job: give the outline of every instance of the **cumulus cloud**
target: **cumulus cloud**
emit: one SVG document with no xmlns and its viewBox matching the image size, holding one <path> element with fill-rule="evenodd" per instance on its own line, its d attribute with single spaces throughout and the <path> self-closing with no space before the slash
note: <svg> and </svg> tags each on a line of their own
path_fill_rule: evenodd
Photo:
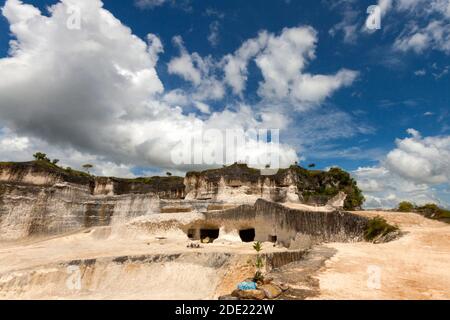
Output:
<svg viewBox="0 0 450 320">
<path fill-rule="evenodd" d="M 450 136 L 434 137 L 421 137 L 420 133 L 415 130 L 411 129 L 407 131 L 411 134 L 411 137 L 397 140 L 397 148 L 388 154 L 386 160 L 386 166 L 392 171 L 405 178 L 418 183 L 433 184 L 447 183 L 450 182 Z"/>
<path fill-rule="evenodd" d="M 216 74 L 217 65 L 210 56 L 204 58 L 195 52 L 191 54 L 187 52 L 182 39 L 179 35 L 173 38 L 173 42 L 179 49 L 181 54 L 177 57 L 172 59 L 168 64 L 168 70 L 170 74 L 174 74 L 179 76 L 193 85 L 193 98 L 200 101 L 207 100 L 218 100 L 223 98 L 225 94 L 225 89 L 222 81 L 218 80 L 215 74 Z"/>
<path fill-rule="evenodd" d="M 223 59 L 225 76 L 225 81 L 232 89 L 235 94 L 242 95 L 248 78 L 248 64 L 252 58 L 253 58 L 266 46 L 269 35 L 266 31 L 262 31 L 257 38 L 246 40 L 237 51 L 233 54 L 226 55 Z"/>
<path fill-rule="evenodd" d="M 224 58 L 225 68 L 225 80 L 232 88 L 235 93 L 241 94 L 244 89 L 248 74 L 248 63 L 252 58 L 261 71 L 263 78 L 259 86 L 258 93 L 261 98 L 271 101 L 285 101 L 295 106 L 299 110 L 305 110 L 320 104 L 337 90 L 353 83 L 358 76 L 358 72 L 350 70 L 342 69 L 333 75 L 310 74 L 304 71 L 309 62 L 315 58 L 315 52 L 317 41 L 317 32 L 311 27 L 284 28 L 280 35 L 265 32 L 261 32 L 257 38 L 248 40 L 236 51 L 234 55 L 229 55 Z"/>
<path fill-rule="evenodd" d="M 409 137 L 402 139 L 397 139 L 395 149 L 389 152 L 377 167 L 360 168 L 354 172 L 360 186 L 367 196 L 368 201 L 367 206 L 372 207 L 378 207 L 382 206 L 393 207 L 403 200 L 413 201 L 420 204 L 428 202 L 442 202 L 436 190 L 438 186 L 450 184 L 450 136 L 422 137 L 418 130 L 408 129 Z"/>
<path fill-rule="evenodd" d="M 226 55 L 217 62 L 211 56 L 201 57 L 197 52 L 189 53 L 184 46 L 182 39 L 178 36 L 173 39 L 174 44 L 180 49 L 180 55 L 169 62 L 168 67 L 169 73 L 176 74 L 193 85 L 193 98 L 197 100 L 220 99 L 225 96 L 225 85 L 229 86 L 234 94 L 242 98 L 248 78 L 248 65 L 252 60 L 261 71 L 263 79 L 259 84 L 258 95 L 265 103 L 282 104 L 287 104 L 295 108 L 299 111 L 304 111 L 320 105 L 338 89 L 351 85 L 358 76 L 358 72 L 352 70 L 342 69 L 333 75 L 312 74 L 305 71 L 309 62 L 315 58 L 316 45 L 318 40 L 316 31 L 310 27 L 297 27 L 293 28 L 284 28 L 279 35 L 262 30 L 257 37 L 247 40 L 232 54 Z M 223 69 L 223 77 L 219 76 Z"/>
<path fill-rule="evenodd" d="M 205 98 L 200 93 L 194 98 L 180 90 L 166 93 L 155 69 L 158 58 L 163 49 L 160 39 L 151 33 L 145 42 L 136 36 L 107 10 L 100 0 L 64 0 L 50 7 L 49 15 L 43 15 L 38 9 L 19 0 L 7 0 L 2 12 L 9 23 L 12 37 L 9 56 L 0 60 L 0 125 L 3 129 L 2 146 L 11 145 L 28 152 L 28 159 L 36 147 L 41 147 L 37 151 L 46 151 L 62 158 L 55 150 L 69 150 L 64 155 L 69 159 L 76 154 L 85 161 L 94 162 L 106 173 L 107 168 L 115 167 L 123 172 L 134 166 L 158 166 L 162 168 L 176 167 L 171 158 L 171 152 L 177 148 L 181 148 L 183 139 L 188 135 L 220 123 L 222 128 L 233 127 L 238 123 L 243 127 L 270 125 L 261 121 L 261 115 L 240 108 L 213 113 L 209 119 L 200 118 L 193 114 L 185 114 L 183 108 L 176 105 L 184 100 L 201 101 Z M 208 59 L 200 59 L 190 56 L 194 70 L 184 70 L 181 65 L 173 69 L 200 88 L 204 88 L 207 98 L 223 95 L 205 85 L 204 77 L 209 67 Z M 80 29 L 67 28 L 68 10 L 69 6 L 79 6 L 82 24 Z M 282 157 L 291 164 L 297 157 L 293 148 L 282 145 L 278 151 L 286 154 Z M 205 104 L 196 103 L 203 113 L 209 111 Z M 1 152 L 2 158 L 11 158 L 10 152 Z M 261 146 L 254 144 L 253 151 L 258 153 Z"/>
</svg>

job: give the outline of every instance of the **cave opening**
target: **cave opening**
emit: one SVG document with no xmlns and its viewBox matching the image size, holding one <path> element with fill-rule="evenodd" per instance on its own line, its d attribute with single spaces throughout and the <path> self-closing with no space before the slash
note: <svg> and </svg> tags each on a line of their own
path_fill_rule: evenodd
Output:
<svg viewBox="0 0 450 320">
<path fill-rule="evenodd" d="M 209 238 L 211 242 L 219 237 L 219 229 L 200 229 L 200 238 L 202 241 L 206 238 Z"/>
<path fill-rule="evenodd" d="M 195 237 L 196 230 L 194 229 L 189 229 L 187 233 L 189 239 L 194 239 Z"/>
<path fill-rule="evenodd" d="M 253 228 L 249 229 L 247 229 L 241 230 L 239 231 L 239 235 L 242 241 L 245 242 L 253 242 L 255 239 L 255 229 Z"/>
</svg>

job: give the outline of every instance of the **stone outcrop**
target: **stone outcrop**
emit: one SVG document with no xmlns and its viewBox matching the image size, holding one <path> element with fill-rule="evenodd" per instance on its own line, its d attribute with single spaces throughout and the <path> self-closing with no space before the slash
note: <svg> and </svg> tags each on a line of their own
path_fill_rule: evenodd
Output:
<svg viewBox="0 0 450 320">
<path fill-rule="evenodd" d="M 112 177 L 95 177 L 83 172 L 73 170 L 69 168 L 65 169 L 44 161 L 32 161 L 34 162 L 14 163 L 0 163 L 0 183 L 8 183 L 18 185 L 24 185 L 43 186 L 50 187 L 59 183 L 66 183 L 86 187 L 91 195 L 106 195 L 145 194 L 156 194 L 162 199 L 183 199 L 185 195 L 185 188 L 183 178 L 179 177 L 155 177 L 131 179 L 124 179 Z"/>
<path fill-rule="evenodd" d="M 57 166 L 47 161 L 35 161 L 20 163 L 0 163 L 0 239 L 14 239 L 38 235 L 50 235 L 97 226 L 107 226 L 113 223 L 155 213 L 191 213 L 205 212 L 209 224 L 212 212 L 217 213 L 214 217 L 231 216 L 237 224 L 243 221 L 254 221 L 273 224 L 268 218 L 274 207 L 267 208 L 269 202 L 278 202 L 327 204 L 334 207 L 347 206 L 351 203 L 360 203 L 351 195 L 359 192 L 353 180 L 344 172 L 338 169 L 333 169 L 328 172 L 309 171 L 296 166 L 278 171 L 274 176 L 263 176 L 259 170 L 238 164 L 219 169 L 188 173 L 184 179 L 179 177 L 155 177 L 131 179 L 123 179 L 111 177 L 95 177 L 83 172 Z M 239 239 L 236 234 L 224 234 L 228 232 L 222 228 L 222 240 L 227 241 Z M 264 216 L 249 218 L 255 210 L 264 210 Z M 324 217 L 319 223 L 328 223 Z M 264 198 L 267 202 L 256 202 Z M 263 230 L 266 235 L 271 230 Z M 243 204 L 249 205 L 234 209 Z"/>
<path fill-rule="evenodd" d="M 60 168 L 49 163 L 38 161 L 23 163 L 4 163 L 0 165 L 0 240 L 10 240 L 33 236 L 58 234 L 96 226 L 104 226 L 160 211 L 160 198 L 181 196 L 183 192 L 182 179 L 174 177 L 160 178 L 152 178 L 148 181 L 139 181 L 111 178 L 96 178 L 84 173 Z"/>
<path fill-rule="evenodd" d="M 318 171 L 310 171 L 297 166 L 292 166 L 286 169 L 280 169 L 276 174 L 268 176 L 261 174 L 260 170 L 250 168 L 243 164 L 236 164 L 228 167 L 200 172 L 188 172 L 184 181 L 186 188 L 186 199 L 211 200 L 253 204 L 258 198 L 276 202 L 293 202 L 317 205 L 324 205 L 328 204 L 332 206 L 343 207 L 347 209 L 354 209 L 361 206 L 364 199 L 354 180 L 345 172 L 337 168 L 332 168 L 328 172 Z"/>
<path fill-rule="evenodd" d="M 282 244 L 287 247 L 291 247 L 296 240 L 303 237 L 303 242 L 314 243 L 335 241 L 342 242 L 347 242 L 360 241 L 364 240 L 364 233 L 367 227 L 369 219 L 362 216 L 343 211 L 333 211 L 329 212 L 325 211 L 308 211 L 289 208 L 283 205 L 260 199 L 253 205 L 244 205 L 231 209 L 205 213 L 205 220 L 200 222 L 204 227 L 211 228 L 220 228 L 225 229 L 228 234 L 232 234 L 234 230 L 238 230 L 255 229 L 255 241 L 271 241 L 268 237 L 275 238 L 277 242 Z M 192 228 L 197 227 L 193 224 Z"/>
<path fill-rule="evenodd" d="M 81 185 L 65 183 L 57 183 L 50 187 L 1 183 L 0 188 L 0 240 L 10 240 L 34 236 L 58 234 L 96 226 L 107 226 L 116 222 L 125 221 L 138 216 L 149 214 L 157 211 L 159 207 L 159 200 L 157 196 L 152 194 L 138 194 L 107 196 L 96 196 L 91 194 L 88 187 Z"/>
</svg>

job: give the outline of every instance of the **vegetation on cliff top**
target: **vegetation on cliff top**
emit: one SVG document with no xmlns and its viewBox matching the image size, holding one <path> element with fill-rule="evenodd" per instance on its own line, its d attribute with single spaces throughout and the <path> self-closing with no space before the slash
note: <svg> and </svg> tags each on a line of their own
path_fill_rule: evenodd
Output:
<svg viewBox="0 0 450 320">
<path fill-rule="evenodd" d="M 9 169 L 14 174 L 19 176 L 26 173 L 30 170 L 37 173 L 41 172 L 43 173 L 47 173 L 51 175 L 60 176 L 64 181 L 83 184 L 88 184 L 94 180 L 89 174 L 69 168 L 65 168 L 59 167 L 56 163 L 52 162 L 47 159 L 40 159 L 36 160 L 27 162 L 0 162 L 0 171 L 3 169 Z"/>
<path fill-rule="evenodd" d="M 256 183 L 264 178 L 268 178 L 274 181 L 277 185 L 281 186 L 285 184 L 285 180 L 288 175 L 292 174 L 298 189 L 306 202 L 310 200 L 324 204 L 331 198 L 335 196 L 341 191 L 346 193 L 347 197 L 344 203 L 344 209 L 349 210 L 353 210 L 361 207 L 365 200 L 361 190 L 359 189 L 355 180 L 351 177 L 349 173 L 339 168 L 332 168 L 328 171 L 310 170 L 301 167 L 297 165 L 293 165 L 288 168 L 278 170 L 276 174 L 271 176 L 262 176 L 260 170 L 248 167 L 246 164 L 236 163 L 229 166 L 224 166 L 223 168 L 207 170 L 199 172 L 191 172 L 187 173 L 186 177 L 202 177 L 211 183 L 218 183 L 222 177 L 228 181 L 238 180 Z"/>
<path fill-rule="evenodd" d="M 397 211 L 402 212 L 414 212 L 422 215 L 428 218 L 439 220 L 444 220 L 450 222 L 450 210 L 443 209 L 436 204 L 432 203 L 426 204 L 422 206 L 417 206 L 411 202 L 403 201 L 398 206 Z"/>
<path fill-rule="evenodd" d="M 332 168 L 328 171 L 310 170 L 294 165 L 288 168 L 278 170 L 277 174 L 270 176 L 262 176 L 260 170 L 249 167 L 245 164 L 236 163 L 230 166 L 198 172 L 188 172 L 185 177 L 204 177 L 208 182 L 218 183 L 222 177 L 229 181 L 245 181 L 256 183 L 266 178 L 273 180 L 277 186 L 284 186 L 288 183 L 295 183 L 304 201 L 308 202 L 310 200 L 317 203 L 326 202 L 341 191 L 348 195 L 344 203 L 344 209 L 353 210 L 361 207 L 364 201 L 364 197 L 355 180 L 344 170 L 337 168 Z M 0 163 L 0 172 L 3 167 L 8 167 L 19 175 L 29 169 L 38 172 L 47 172 L 61 177 L 64 181 L 83 184 L 93 184 L 95 180 L 104 182 L 111 181 L 115 183 L 119 193 L 123 192 L 172 191 L 184 190 L 184 178 L 170 175 L 163 177 L 143 177 L 131 179 L 108 177 L 95 177 L 88 173 L 56 165 L 60 160 L 51 161 L 45 153 L 37 153 L 33 156 L 37 160 L 23 163 L 6 162 Z"/>
<path fill-rule="evenodd" d="M 96 179 L 100 181 L 104 179 L 104 183 L 109 180 L 118 184 L 118 189 L 124 192 L 128 190 L 168 191 L 184 189 L 184 178 L 175 176 L 161 177 L 143 177 L 131 179 L 126 179 L 111 177 L 96 177 L 86 172 L 75 170 L 69 167 L 65 168 L 58 166 L 55 162 L 50 160 L 44 153 L 39 153 L 34 155 L 39 157 L 39 159 L 27 162 L 0 162 L 0 172 L 4 169 L 12 170 L 10 171 L 19 177 L 30 170 L 36 173 L 44 173 L 59 177 L 64 181 L 79 184 L 87 184 L 92 185 Z"/>
<path fill-rule="evenodd" d="M 301 191 L 305 201 L 307 201 L 312 198 L 320 201 L 321 198 L 328 199 L 334 197 L 341 191 L 347 194 L 347 197 L 344 203 L 344 209 L 351 210 L 361 208 L 365 200 L 361 190 L 358 187 L 356 182 L 349 173 L 339 168 L 334 167 L 328 170 L 330 171 L 309 170 L 296 166 L 292 166 L 287 170 L 292 170 L 297 173 L 298 178 L 298 190 Z"/>
</svg>

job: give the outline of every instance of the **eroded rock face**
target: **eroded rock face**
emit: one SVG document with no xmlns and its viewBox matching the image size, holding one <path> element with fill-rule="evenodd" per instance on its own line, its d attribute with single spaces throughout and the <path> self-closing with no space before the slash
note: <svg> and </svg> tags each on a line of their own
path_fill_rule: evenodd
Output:
<svg viewBox="0 0 450 320">
<path fill-rule="evenodd" d="M 183 178 L 179 177 L 157 177 L 134 179 L 123 179 L 108 177 L 95 177 L 95 185 L 93 193 L 95 195 L 113 195 L 136 194 L 144 194 L 153 193 L 158 195 L 162 199 L 184 199 L 185 195 L 185 187 L 183 183 Z"/>
<path fill-rule="evenodd" d="M 206 212 L 223 208 L 249 204 L 235 210 L 234 223 L 242 227 L 242 221 L 249 221 L 248 228 L 252 227 L 254 219 L 259 223 L 266 224 L 261 230 L 267 236 L 277 224 L 268 219 L 274 209 L 265 203 L 280 202 L 313 202 L 319 204 L 322 200 L 330 206 L 339 208 L 345 205 L 349 194 L 354 191 L 352 181 L 346 174 L 340 171 L 326 173 L 322 172 L 313 172 L 297 167 L 279 170 L 275 175 L 269 176 L 261 175 L 261 171 L 238 164 L 215 170 L 188 173 L 184 179 L 179 177 L 156 177 L 132 179 L 124 179 L 92 176 L 82 172 L 62 168 L 45 161 L 35 161 L 24 163 L 0 163 L 0 239 L 14 239 L 37 235 L 48 235 L 97 226 L 109 226 L 115 221 L 125 222 L 129 219 L 154 213 L 175 213 Z M 235 230 L 223 228 L 220 237 L 225 241 L 239 240 Z M 251 220 L 248 215 L 256 210 L 266 212 Z M 295 240 L 295 234 L 288 236 Z M 329 223 L 323 219 L 319 223 Z M 266 202 L 257 202 L 260 198 Z M 218 229 L 223 226 L 218 223 Z"/>
<path fill-rule="evenodd" d="M 233 230 L 239 230 L 255 228 L 255 241 L 270 241 L 269 236 L 276 237 L 276 241 L 287 247 L 301 243 L 306 243 L 311 244 L 331 241 L 344 242 L 363 241 L 368 222 L 368 218 L 347 212 L 338 210 L 329 212 L 311 211 L 292 209 L 277 203 L 267 201 L 260 199 L 253 205 L 244 205 L 231 209 L 215 212 L 209 212 L 205 213 L 205 223 L 211 227 L 215 226 L 225 228 L 230 232 Z"/>
<path fill-rule="evenodd" d="M 149 214 L 158 210 L 159 200 L 157 196 L 153 194 L 141 195 L 135 194 L 116 196 L 95 196 L 90 193 L 90 188 L 86 186 L 66 183 L 57 183 L 50 187 L 45 186 L 23 185 L 0 183 L 0 240 L 13 240 L 33 236 L 57 234 L 97 226 L 105 226 L 110 225 L 115 221 L 125 221 L 142 215 Z"/>
<path fill-rule="evenodd" d="M 23 163 L 0 163 L 0 240 L 10 240 L 33 236 L 57 234 L 97 226 L 107 226 L 115 223 L 124 223 L 130 219 L 144 215 L 160 212 L 160 199 L 180 199 L 184 197 L 184 190 L 183 179 L 178 177 L 158 177 L 135 179 L 126 179 L 94 177 L 85 173 L 59 167 L 44 161 L 36 161 Z"/>
<path fill-rule="evenodd" d="M 187 173 L 184 183 L 186 187 L 186 199 L 210 200 L 253 204 L 258 199 L 265 199 L 271 201 L 282 202 L 286 201 L 295 202 L 300 202 L 298 191 L 293 178 L 290 172 L 279 176 L 265 176 L 261 175 L 259 170 L 249 168 L 245 165 L 234 165 L 226 168 L 201 172 L 193 172 Z"/>
<path fill-rule="evenodd" d="M 285 169 L 280 169 L 276 174 L 268 176 L 262 175 L 259 170 L 250 168 L 243 164 L 236 164 L 228 167 L 200 172 L 193 172 L 187 173 L 184 183 L 186 187 L 186 199 L 210 200 L 232 202 L 244 204 L 254 204 L 258 198 L 275 202 L 304 203 L 314 205 L 328 205 L 341 208 L 353 209 L 362 205 L 363 197 L 355 182 L 348 173 L 336 168 L 331 169 L 327 172 L 317 171 L 311 171 L 295 166 Z"/>
</svg>

